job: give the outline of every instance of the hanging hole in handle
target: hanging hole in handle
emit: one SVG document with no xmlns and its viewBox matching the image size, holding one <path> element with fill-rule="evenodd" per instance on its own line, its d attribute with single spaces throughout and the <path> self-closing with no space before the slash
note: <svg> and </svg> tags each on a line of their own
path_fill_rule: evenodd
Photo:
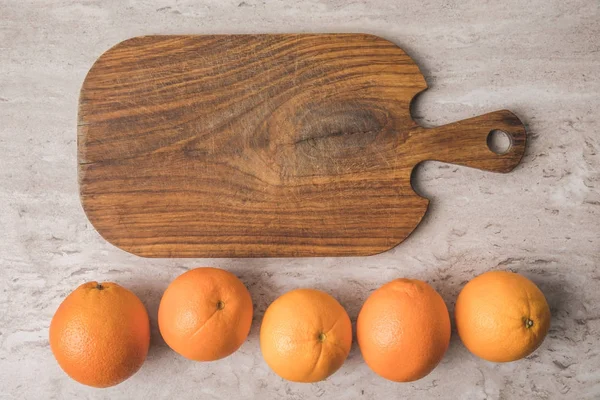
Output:
<svg viewBox="0 0 600 400">
<path fill-rule="evenodd" d="M 506 131 L 495 129 L 490 131 L 487 137 L 487 145 L 490 150 L 494 153 L 498 155 L 502 155 L 507 153 L 511 149 L 512 145 L 512 138 Z"/>
</svg>

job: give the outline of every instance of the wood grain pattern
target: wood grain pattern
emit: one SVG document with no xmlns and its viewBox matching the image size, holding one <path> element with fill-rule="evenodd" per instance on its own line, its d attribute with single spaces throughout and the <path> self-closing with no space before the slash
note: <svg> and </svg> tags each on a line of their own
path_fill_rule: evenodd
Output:
<svg viewBox="0 0 600 400">
<path fill-rule="evenodd" d="M 349 256 L 375 254 L 393 248 L 410 234 L 425 214 L 429 201 L 413 192 L 409 176 L 420 161 L 437 160 L 498 172 L 509 172 L 520 162 L 525 146 L 525 129 L 517 117 L 509 111 L 499 111 L 433 129 L 420 128 L 410 117 L 410 101 L 427 86 L 416 64 L 397 46 L 376 36 L 357 34 L 282 35 L 155 36 L 137 37 L 121 43 L 102 55 L 89 72 L 81 90 L 78 131 L 78 153 L 81 199 L 87 216 L 102 236 L 112 243 L 140 256 L 169 257 Z M 498 155 L 489 150 L 485 140 L 493 128 L 508 132 L 512 146 L 506 154 Z"/>
</svg>

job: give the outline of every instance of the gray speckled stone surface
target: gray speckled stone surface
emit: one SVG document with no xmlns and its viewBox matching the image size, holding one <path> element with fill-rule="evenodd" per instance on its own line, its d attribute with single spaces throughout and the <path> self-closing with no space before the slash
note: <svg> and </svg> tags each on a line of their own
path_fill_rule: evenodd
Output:
<svg viewBox="0 0 600 400">
<path fill-rule="evenodd" d="M 302 399 L 411 398 L 494 399 L 555 398 L 600 399 L 600 4 L 597 0 L 465 1 L 444 0 L 369 1 L 197 0 L 146 1 L 120 0 L 0 0 L 0 398 L 31 399 L 95 398 L 100 399 L 169 398 L 189 399 L 280 398 Z M 504 108 L 514 110 L 529 126 L 530 144 L 521 165 L 511 174 L 501 175 L 431 162 L 418 167 L 417 188 L 433 201 L 426 219 L 406 242 L 388 253 L 366 258 L 211 260 L 141 259 L 107 244 L 88 223 L 79 204 L 76 176 L 76 118 L 78 90 L 89 67 L 105 49 L 131 36 L 160 33 L 355 32 L 376 33 L 399 44 L 418 62 L 431 88 L 416 101 L 414 115 L 425 126 L 438 125 Z M 283 381 L 269 370 L 261 357 L 258 341 L 259 323 L 267 305 L 284 291 L 303 286 L 322 288 L 339 299 L 354 320 L 367 295 L 386 281 L 402 276 L 425 279 L 440 291 L 451 311 L 457 294 L 464 283 L 477 274 L 494 268 L 517 270 L 536 282 L 546 295 L 554 314 L 550 333 L 540 349 L 523 361 L 497 365 L 477 359 L 463 347 L 455 332 L 445 359 L 432 374 L 413 384 L 395 384 L 376 377 L 365 364 L 355 343 L 346 364 L 328 380 L 317 384 L 296 384 Z M 146 304 L 152 320 L 152 346 L 146 363 L 133 378 L 114 388 L 99 391 L 74 383 L 60 370 L 50 351 L 47 338 L 50 319 L 63 298 L 80 283 L 91 280 L 115 281 L 133 290 Z M 255 319 L 248 341 L 231 357 L 209 364 L 189 362 L 168 349 L 156 329 L 156 313 L 161 294 L 172 278 L 197 265 L 214 265 L 232 270 L 248 285 L 255 303 Z"/>
</svg>

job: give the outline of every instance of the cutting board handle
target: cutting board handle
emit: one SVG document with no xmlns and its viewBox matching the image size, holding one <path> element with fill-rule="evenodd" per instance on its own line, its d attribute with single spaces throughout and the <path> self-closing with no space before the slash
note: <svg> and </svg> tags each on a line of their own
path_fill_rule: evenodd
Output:
<svg viewBox="0 0 600 400">
<path fill-rule="evenodd" d="M 418 150 L 422 160 L 432 160 L 462 165 L 488 171 L 506 173 L 514 169 L 519 163 L 524 153 L 526 141 L 526 130 L 523 124 L 517 116 L 508 110 L 502 110 L 438 127 L 431 128 L 418 127 L 412 136 L 416 138 L 417 146 L 422 148 Z M 498 154 L 491 150 L 488 145 L 488 136 L 495 130 L 499 130 L 505 133 L 509 137 L 510 145 L 506 152 Z"/>
</svg>

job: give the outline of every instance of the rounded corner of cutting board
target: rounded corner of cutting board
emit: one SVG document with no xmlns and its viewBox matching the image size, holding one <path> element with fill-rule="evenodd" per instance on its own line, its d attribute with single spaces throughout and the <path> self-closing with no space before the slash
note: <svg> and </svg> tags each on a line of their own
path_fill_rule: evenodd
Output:
<svg viewBox="0 0 600 400">
<path fill-rule="evenodd" d="M 383 246 L 374 247 L 366 251 L 361 251 L 354 254 L 347 255 L 347 256 L 370 257 L 385 253 L 397 247 L 409 238 L 418 228 L 421 224 L 425 215 L 426 215 L 431 201 L 415 191 L 415 193 L 422 202 L 423 207 L 420 214 L 415 214 L 415 223 L 411 228 L 403 232 L 396 237 L 389 240 L 389 243 Z"/>
<path fill-rule="evenodd" d="M 429 87 L 419 66 L 412 56 L 402 47 L 398 44 L 392 40 L 375 34 L 368 33 L 364 33 L 363 36 L 371 38 L 378 41 L 384 42 L 395 47 L 399 50 L 410 59 L 420 73 L 416 76 L 413 76 L 413 79 L 417 79 L 420 81 L 415 82 L 416 90 L 410 102 L 412 107 L 413 102 L 422 94 L 426 91 Z"/>
<path fill-rule="evenodd" d="M 97 58 L 96 62 L 119 50 L 123 47 L 125 47 L 132 43 L 159 37 L 164 35 L 140 35 L 138 36 L 130 37 L 115 44 L 105 51 Z"/>
<path fill-rule="evenodd" d="M 142 41 L 147 40 L 151 40 L 166 36 L 166 35 L 140 35 L 138 36 L 130 37 L 115 44 L 106 50 L 98 56 L 88 71 L 84 79 L 81 90 L 83 91 L 89 78 L 92 76 L 95 70 L 105 59 L 110 57 L 112 54 L 117 52 L 133 43 Z M 178 35 L 173 35 L 174 37 Z"/>
<path fill-rule="evenodd" d="M 109 243 L 113 246 L 130 254 L 131 254 L 143 257 L 149 257 L 134 250 L 134 247 L 130 247 L 119 244 L 108 234 L 101 228 L 96 224 L 93 215 L 87 210 L 85 202 L 80 189 L 80 202 L 85 215 L 92 227 L 105 241 Z"/>
<path fill-rule="evenodd" d="M 419 74 L 413 76 L 413 80 L 414 79 L 418 80 L 414 83 L 415 89 L 413 96 L 410 101 L 412 108 L 412 103 L 422 94 L 426 91 L 429 87 L 419 66 L 411 55 L 402 47 L 398 44 L 392 40 L 384 37 L 377 34 L 362 32 L 363 33 L 351 34 L 340 34 L 342 35 L 357 36 L 361 36 L 364 38 L 372 40 L 374 42 L 381 42 L 394 47 L 398 50 L 404 55 L 409 58 L 411 63 L 417 68 Z"/>
</svg>

